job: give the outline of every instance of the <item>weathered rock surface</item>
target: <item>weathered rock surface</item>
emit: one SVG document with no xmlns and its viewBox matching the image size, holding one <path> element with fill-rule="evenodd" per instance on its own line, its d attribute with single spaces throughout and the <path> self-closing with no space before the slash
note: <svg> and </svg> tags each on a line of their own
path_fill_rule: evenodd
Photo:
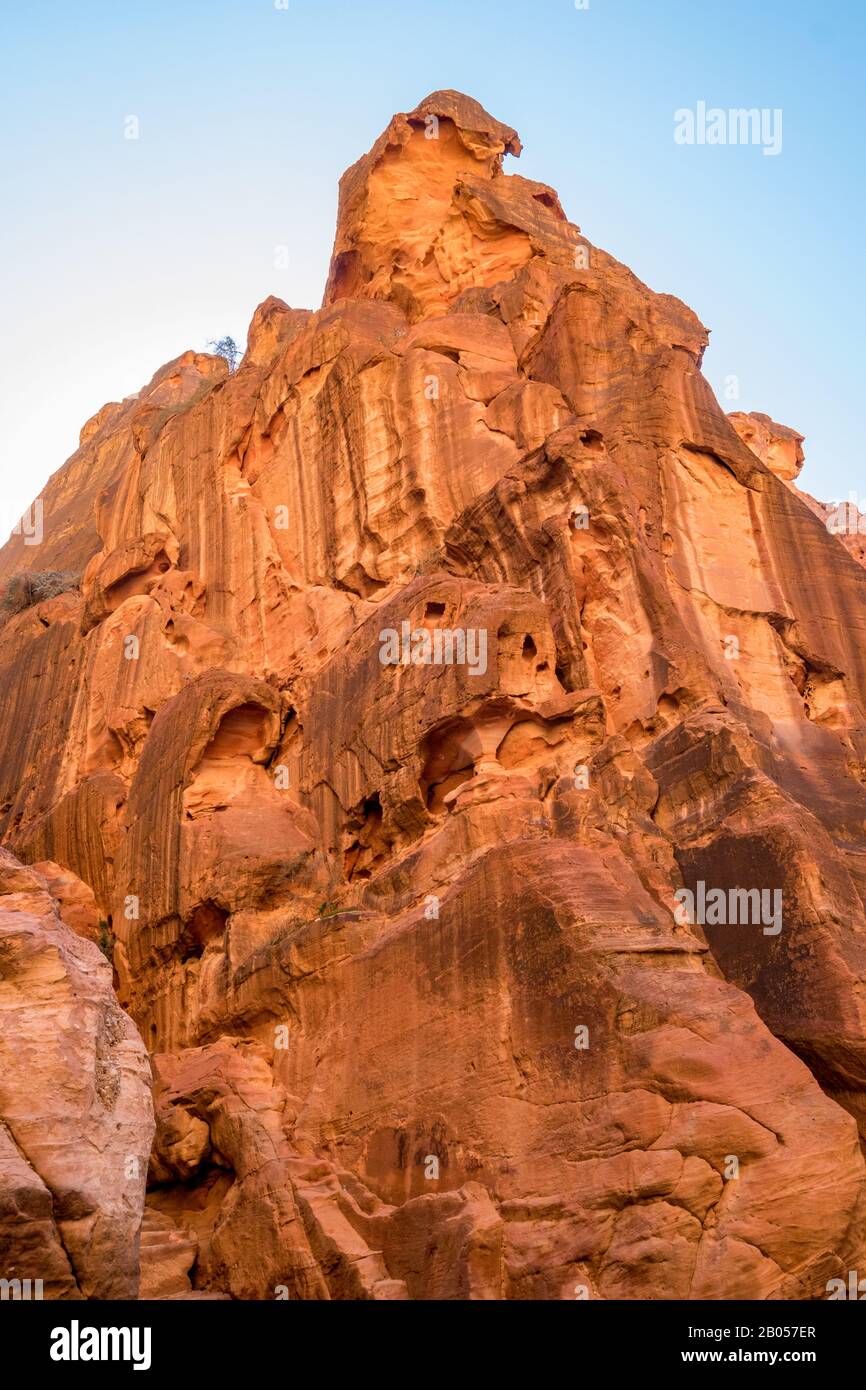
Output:
<svg viewBox="0 0 866 1390">
<path fill-rule="evenodd" d="M 804 436 L 762 414 L 733 412 L 728 417 L 740 437 L 758 456 L 822 522 L 830 534 L 837 537 L 858 564 L 866 566 L 866 511 L 862 511 L 854 493 L 846 501 L 821 502 L 795 485 L 804 461 Z"/>
<path fill-rule="evenodd" d="M 805 457 L 803 447 L 804 437 L 789 427 L 779 424 L 767 415 L 759 412 L 731 412 L 728 417 L 740 437 L 776 476 L 787 482 L 794 482 L 801 471 Z"/>
<path fill-rule="evenodd" d="M 138 1292 L 138 1241 L 153 1126 L 149 1064 L 141 1038 L 113 995 L 110 966 L 96 946 L 73 933 L 58 917 L 41 878 L 0 849 L 0 1279 L 42 1281 L 45 1298 L 130 1298 Z"/>
<path fill-rule="evenodd" d="M 160 372 L 139 399 L 101 410 L 44 494 L 44 544 L 0 552 L 0 580 L 48 567 L 81 573 L 81 585 L 14 614 L 0 632 L 0 831 L 13 852 L 48 875 L 61 909 L 91 891 L 96 921 L 111 924 L 118 991 L 154 1058 L 156 1122 L 145 1231 L 145 1296 L 323 1299 L 824 1298 L 828 1281 L 864 1260 L 866 1070 L 866 575 L 795 490 L 803 439 L 762 416 L 726 418 L 700 371 L 707 332 L 685 304 L 649 289 L 569 223 L 552 188 L 503 172 L 518 136 L 467 98 L 446 91 L 395 121 L 342 181 L 334 254 L 322 309 L 312 314 L 270 299 L 256 311 L 240 369 L 190 353 Z M 749 909 L 733 924 L 685 919 L 674 894 L 704 886 Z M 60 1257 L 38 1185 L 27 1239 Z M 754 914 L 763 894 L 781 894 L 779 920 Z"/>
</svg>

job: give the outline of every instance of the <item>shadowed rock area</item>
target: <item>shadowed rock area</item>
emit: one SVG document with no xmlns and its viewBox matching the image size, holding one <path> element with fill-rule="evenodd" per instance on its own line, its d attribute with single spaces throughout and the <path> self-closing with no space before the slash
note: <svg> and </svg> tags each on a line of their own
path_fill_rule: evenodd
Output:
<svg viewBox="0 0 866 1390">
<path fill-rule="evenodd" d="M 342 180 L 334 252 L 321 310 L 294 310 L 273 297 L 256 309 L 240 368 L 191 351 L 160 370 L 138 396 L 99 410 L 41 496 L 43 537 L 14 536 L 0 554 L 0 580 L 13 598 L 0 616 L 0 870 L 0 1276 L 42 1277 L 49 1297 L 141 1297 L 273 1299 L 817 1299 L 866 1257 L 866 873 L 866 576 L 856 547 L 828 529 L 826 508 L 797 491 L 803 437 L 762 415 L 726 417 L 700 371 L 708 332 L 684 303 L 649 289 L 569 223 L 552 188 L 502 170 L 520 139 L 468 97 L 440 91 L 392 124 Z M 21 576 L 68 575 L 49 592 Z M 123 1123 L 106 1138 L 105 1110 L 115 1106 Z"/>
</svg>

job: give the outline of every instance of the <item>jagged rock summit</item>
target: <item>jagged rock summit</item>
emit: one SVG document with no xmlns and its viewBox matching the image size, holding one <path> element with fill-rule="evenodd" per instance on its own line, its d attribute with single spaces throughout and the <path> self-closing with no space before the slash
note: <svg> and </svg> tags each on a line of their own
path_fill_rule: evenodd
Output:
<svg viewBox="0 0 866 1390">
<path fill-rule="evenodd" d="M 0 576 L 17 595 L 0 634 L 0 831 L 9 859 L 0 996 L 28 1048 L 52 1009 L 103 996 L 90 933 L 113 959 L 116 992 L 151 1056 L 156 1122 L 141 1243 L 142 1291 L 149 1297 L 448 1299 L 814 1299 L 863 1261 L 866 1172 L 857 1127 L 866 1124 L 866 575 L 793 488 L 800 438 L 763 417 L 729 421 L 700 372 L 707 331 L 678 299 L 654 293 L 567 221 L 554 190 L 502 170 L 518 136 L 468 98 L 441 91 L 392 124 L 342 181 L 334 254 L 322 309 L 312 314 L 270 298 L 255 313 L 241 367 L 189 352 L 160 370 L 138 397 L 103 408 L 43 492 L 41 518 L 0 552 Z M 0 1111 L 9 1140 L 0 1189 L 0 1269 L 45 1266 L 55 1296 L 111 1289 L 62 1237 L 71 1210 L 102 1224 L 106 1265 L 141 1189 L 105 1186 L 103 1220 L 94 1209 L 105 1158 L 78 1154 L 81 1202 L 35 1155 L 106 1123 L 91 1093 L 106 1045 L 91 1025 L 73 1057 L 82 1102 L 73 1122 L 14 1067 L 0 1079 Z M 114 1028 L 131 1066 L 135 1048 L 117 1009 Z M 46 590 L 34 578 L 48 570 L 74 577 Z M 151 1133 L 146 1092 L 135 1143 Z"/>
</svg>

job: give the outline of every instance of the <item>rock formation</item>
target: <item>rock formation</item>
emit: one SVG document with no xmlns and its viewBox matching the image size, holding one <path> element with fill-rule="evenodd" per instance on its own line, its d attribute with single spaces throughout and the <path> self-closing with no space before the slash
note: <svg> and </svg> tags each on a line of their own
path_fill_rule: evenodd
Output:
<svg viewBox="0 0 866 1390">
<path fill-rule="evenodd" d="M 149 1133 L 138 1051 L 87 936 L 107 938 L 118 993 L 152 1057 L 156 1123 L 141 1244 L 143 1296 L 323 1299 L 813 1299 L 865 1257 L 866 1168 L 858 1135 L 866 1114 L 866 575 L 794 488 L 803 441 L 762 416 L 726 418 L 700 371 L 708 333 L 685 304 L 650 290 L 568 221 L 552 188 L 503 171 L 518 136 L 459 93 L 438 92 L 392 124 L 341 182 L 337 232 L 323 307 L 313 314 L 269 298 L 254 314 L 241 367 L 190 352 L 162 369 L 139 397 L 102 408 L 42 495 L 42 543 L 15 536 L 0 554 L 0 581 L 55 571 L 81 580 L 11 610 L 0 635 L 0 827 L 13 867 L 12 977 L 0 971 L 17 1048 L 40 1049 L 44 1019 L 84 993 L 89 1023 L 75 1052 L 40 1050 L 40 1077 L 75 1072 L 63 1113 L 3 1073 L 0 1108 L 8 1136 L 0 1195 L 5 1263 L 30 1250 L 55 1297 L 132 1287 L 134 1269 L 115 1272 L 107 1251 L 141 1191 L 104 1181 L 105 1157 L 83 1166 L 82 1206 L 65 1207 L 64 1155 L 104 1124 L 92 1077 L 119 1076 L 126 1153 Z M 95 1018 L 104 1006 L 125 1059 L 107 1062 Z M 78 1219 L 106 1230 L 78 1262 Z"/>
<path fill-rule="evenodd" d="M 800 474 L 805 458 L 803 447 L 804 437 L 796 431 L 774 421 L 768 415 L 758 412 L 746 413 L 733 411 L 728 417 L 740 437 L 771 471 L 785 482 L 794 482 Z"/>
<path fill-rule="evenodd" d="M 43 878 L 0 849 L 0 1270 L 7 1281 L 29 1282 L 31 1293 L 40 1280 L 45 1298 L 135 1298 L 139 1288 L 138 1241 L 149 1156 L 154 1130 L 148 1057 L 132 1021 L 122 1012 L 112 989 L 110 965 L 94 944 L 75 935 L 57 916 Z"/>
<path fill-rule="evenodd" d="M 772 471 L 783 480 L 822 522 L 830 533 L 836 536 L 859 564 L 866 566 L 866 514 L 860 508 L 853 493 L 848 500 L 831 503 L 819 501 L 795 485 L 805 458 L 803 447 L 804 437 L 788 427 L 778 424 L 765 414 L 733 412 L 728 417 L 739 435 Z"/>
</svg>

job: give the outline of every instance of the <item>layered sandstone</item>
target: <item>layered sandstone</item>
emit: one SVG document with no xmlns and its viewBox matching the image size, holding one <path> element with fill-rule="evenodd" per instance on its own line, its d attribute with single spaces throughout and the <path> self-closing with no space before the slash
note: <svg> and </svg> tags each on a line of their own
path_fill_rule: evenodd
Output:
<svg viewBox="0 0 866 1390">
<path fill-rule="evenodd" d="M 139 1284 L 139 1234 L 148 1161 L 154 1130 L 151 1096 L 151 1070 L 139 1034 L 113 994 L 110 965 L 95 945 L 72 932 L 58 917 L 44 879 L 0 849 L 0 1272 L 8 1281 L 41 1281 L 45 1298 L 135 1298 Z"/>
<path fill-rule="evenodd" d="M 805 459 L 803 447 L 804 436 L 789 427 L 780 424 L 767 415 L 759 412 L 731 412 L 728 417 L 740 437 L 776 476 L 787 482 L 794 482 L 799 475 Z"/>
<path fill-rule="evenodd" d="M 139 399 L 105 408 L 83 432 L 82 447 L 45 488 L 43 545 L 14 540 L 0 555 L 0 579 L 47 569 L 81 572 L 80 585 L 14 613 L 0 633 L 2 837 L 14 854 L 43 872 L 60 910 L 109 926 L 118 993 L 153 1056 L 156 1121 L 145 1222 L 146 1296 L 259 1298 L 815 1298 L 863 1257 L 866 1178 L 857 1125 L 866 1126 L 866 575 L 793 488 L 803 441 L 762 416 L 728 420 L 700 372 L 707 330 L 679 300 L 652 292 L 568 221 L 552 188 L 503 172 L 519 138 L 468 98 L 445 91 L 395 121 L 342 181 L 334 254 L 322 309 L 310 314 L 271 298 L 256 311 L 240 369 L 190 353 L 160 372 Z M 782 929 L 683 921 L 673 895 L 698 886 L 782 894 Z"/>
<path fill-rule="evenodd" d="M 859 565 L 866 566 L 866 512 L 862 511 L 853 492 L 847 501 L 821 502 L 795 485 L 805 460 L 804 437 L 796 431 L 773 420 L 765 414 L 734 412 L 727 416 L 741 438 L 821 521 L 831 535 L 836 536 Z"/>
</svg>

